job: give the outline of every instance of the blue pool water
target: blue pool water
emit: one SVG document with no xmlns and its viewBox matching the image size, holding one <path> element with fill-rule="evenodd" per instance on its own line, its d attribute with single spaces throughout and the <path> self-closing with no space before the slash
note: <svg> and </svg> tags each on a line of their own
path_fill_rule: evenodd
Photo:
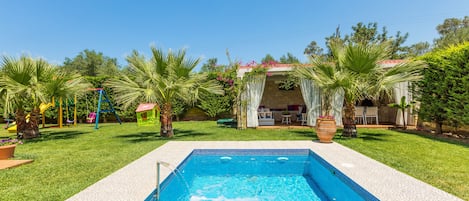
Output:
<svg viewBox="0 0 469 201">
<path fill-rule="evenodd" d="M 309 149 L 248 150 L 200 149 L 192 152 L 177 168 L 172 167 L 177 170 L 171 174 L 161 183 L 159 200 L 164 201 L 253 201 L 263 201 L 286 200 L 290 201 L 343 200 L 379 200 L 343 174 Z M 147 197 L 147 201 L 157 200 L 155 196 L 156 190 Z"/>
</svg>

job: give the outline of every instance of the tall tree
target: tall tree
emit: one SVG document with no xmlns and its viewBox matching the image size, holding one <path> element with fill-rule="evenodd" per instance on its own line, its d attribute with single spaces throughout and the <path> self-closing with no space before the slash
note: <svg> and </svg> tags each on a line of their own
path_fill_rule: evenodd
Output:
<svg viewBox="0 0 469 201">
<path fill-rule="evenodd" d="M 340 27 L 337 27 L 336 32 L 330 36 L 326 38 L 326 45 L 331 40 L 336 40 L 340 39 L 345 43 L 370 44 L 375 44 L 390 43 L 388 48 L 389 54 L 387 55 L 388 59 L 400 59 L 404 57 L 405 53 L 406 47 L 403 46 L 408 37 L 408 32 L 402 35 L 399 30 L 394 37 L 388 36 L 388 32 L 385 26 L 380 33 L 377 22 L 365 24 L 361 22 L 354 26 L 352 26 L 352 32 L 350 35 L 346 35 L 342 38 L 340 35 Z M 328 56 L 332 56 L 330 52 Z"/>
<path fill-rule="evenodd" d="M 398 31 L 395 36 L 387 39 L 391 43 L 390 48 L 390 56 L 389 54 L 390 59 L 402 59 L 405 57 L 406 53 L 407 47 L 403 46 L 409 35 L 410 34 L 406 33 L 403 35 L 402 36 L 400 31 Z"/>
<path fill-rule="evenodd" d="M 445 48 L 451 46 L 449 45 L 459 44 L 469 40 L 469 16 L 466 16 L 462 19 L 452 18 L 444 19 L 446 20 L 442 24 L 438 25 L 436 29 L 440 35 L 440 37 L 434 40 L 435 46 L 437 48 Z"/>
<path fill-rule="evenodd" d="M 430 45 L 430 43 L 426 42 L 420 42 L 415 44 L 414 44 L 409 47 L 406 47 L 405 54 L 403 55 L 405 59 L 406 58 L 411 57 L 415 57 L 423 55 L 431 50 Z"/>
<path fill-rule="evenodd" d="M 103 53 L 92 50 L 85 49 L 85 50 L 79 53 L 76 57 L 72 59 L 66 57 L 63 66 L 67 72 L 71 72 L 76 71 L 83 75 L 88 76 L 112 76 L 117 74 L 118 70 L 117 63 L 117 59 L 108 57 L 103 55 Z"/>
<path fill-rule="evenodd" d="M 344 41 L 357 43 L 366 44 L 371 44 L 382 43 L 388 40 L 387 32 L 386 27 L 382 27 L 382 33 L 379 33 L 378 26 L 379 25 L 375 22 L 373 23 L 369 23 L 366 25 L 361 22 L 360 22 L 356 24 L 358 25 L 352 26 L 352 28 L 353 32 L 349 35 L 345 35 Z"/>
<path fill-rule="evenodd" d="M 218 72 L 222 70 L 223 66 L 218 66 L 217 63 L 217 58 L 209 58 L 206 63 L 203 64 L 201 68 L 201 72 Z"/>
<path fill-rule="evenodd" d="M 272 55 L 268 54 L 261 60 L 261 62 L 266 64 L 271 63 L 278 63 L 274 58 Z"/>
<path fill-rule="evenodd" d="M 285 64 L 289 64 L 300 63 L 299 59 L 292 54 L 288 52 L 286 56 L 284 55 L 283 54 L 280 58 L 280 63 Z"/>
<path fill-rule="evenodd" d="M 181 50 L 174 52 L 170 51 L 166 53 L 159 49 L 151 46 L 152 58 L 147 61 L 144 56 L 135 51 L 127 58 L 130 74 L 122 74 L 117 78 L 112 78 L 107 82 L 107 86 L 112 87 L 115 93 L 120 95 L 115 98 L 125 108 L 135 102 L 156 102 L 160 106 L 162 115 L 160 120 L 161 122 L 160 135 L 164 137 L 171 137 L 174 135 L 172 125 L 172 104 L 178 99 L 193 104 L 201 98 L 201 94 L 209 93 L 220 94 L 224 94 L 221 86 L 214 80 L 207 80 L 207 75 L 204 73 L 192 73 L 199 62 L 199 59 L 191 59 L 186 57 L 186 50 Z"/>
<path fill-rule="evenodd" d="M 309 56 L 311 57 L 315 57 L 322 56 L 323 54 L 323 48 L 322 48 L 318 45 L 316 41 L 311 41 L 311 43 L 305 48 L 304 53 L 304 54 Z"/>
</svg>

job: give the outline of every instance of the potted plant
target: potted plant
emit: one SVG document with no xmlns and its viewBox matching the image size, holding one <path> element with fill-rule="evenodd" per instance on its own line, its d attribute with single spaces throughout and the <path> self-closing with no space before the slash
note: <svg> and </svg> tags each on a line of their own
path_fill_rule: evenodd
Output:
<svg viewBox="0 0 469 201">
<path fill-rule="evenodd" d="M 15 139 L 7 138 L 9 139 L 4 139 L 0 140 L 0 160 L 2 160 L 14 157 L 14 152 L 17 144 L 22 144 L 22 141 L 17 140 L 19 139 Z"/>
<path fill-rule="evenodd" d="M 344 86 L 350 83 L 348 81 L 350 75 L 340 70 L 342 70 L 341 66 L 330 62 L 325 62 L 317 58 L 312 58 L 311 62 L 312 66 L 310 67 L 296 67 L 293 73 L 293 76 L 305 81 L 309 80 L 312 88 L 319 88 L 321 100 L 320 99 L 321 115 L 316 120 L 316 133 L 318 136 L 320 142 L 328 143 L 332 142 L 332 139 L 337 131 L 335 119 L 331 114 L 332 108 L 333 96 L 339 92 L 344 92 L 345 96 Z"/>
<path fill-rule="evenodd" d="M 322 109 L 322 115 L 317 118 L 316 123 L 316 133 L 318 137 L 320 142 L 325 143 L 332 143 L 332 140 L 335 135 L 337 130 L 336 125 L 335 118 L 330 113 L 332 109 L 332 97 L 333 91 L 329 90 L 323 90 L 321 103 Z"/>
</svg>

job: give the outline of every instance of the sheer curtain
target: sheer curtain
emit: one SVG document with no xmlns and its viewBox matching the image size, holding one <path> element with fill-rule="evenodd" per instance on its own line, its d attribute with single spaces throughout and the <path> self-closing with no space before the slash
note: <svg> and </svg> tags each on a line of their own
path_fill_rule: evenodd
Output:
<svg viewBox="0 0 469 201">
<path fill-rule="evenodd" d="M 259 126 L 257 110 L 260 104 L 262 98 L 265 85 L 266 76 L 264 75 L 258 75 L 251 77 L 247 82 L 246 88 L 247 96 L 247 127 L 257 127 Z"/>
<path fill-rule="evenodd" d="M 395 102 L 399 104 L 402 96 L 405 96 L 406 98 L 406 103 L 410 103 L 411 99 L 411 97 L 408 90 L 409 88 L 409 83 L 407 82 L 401 82 L 397 84 L 396 85 L 394 89 L 395 98 Z M 397 111 L 396 121 L 396 125 L 403 125 L 403 121 L 401 109 Z M 407 124 L 412 122 L 410 122 L 408 120 L 408 111 L 406 111 L 404 116 Z"/>
<path fill-rule="evenodd" d="M 307 116 L 307 125 L 311 126 L 315 126 L 316 120 L 320 115 L 321 97 L 320 98 L 319 88 L 310 80 L 305 79 L 301 79 L 300 82 L 300 86 L 303 98 L 306 106 Z"/>
<path fill-rule="evenodd" d="M 341 90 L 335 93 L 332 102 L 332 115 L 334 116 L 336 123 L 338 126 L 342 125 L 342 115 L 344 96 L 344 92 L 341 88 Z"/>
</svg>

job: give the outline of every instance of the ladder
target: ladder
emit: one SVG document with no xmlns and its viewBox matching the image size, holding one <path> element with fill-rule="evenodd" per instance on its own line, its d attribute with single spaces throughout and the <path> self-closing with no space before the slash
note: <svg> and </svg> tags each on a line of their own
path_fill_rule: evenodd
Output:
<svg viewBox="0 0 469 201">
<path fill-rule="evenodd" d="M 99 93 L 99 97 L 98 106 L 96 114 L 95 125 L 95 129 L 97 129 L 99 128 L 98 123 L 99 125 L 99 121 L 100 113 L 105 113 L 103 112 L 109 113 L 113 113 L 120 124 L 122 124 L 122 123 L 114 108 L 112 103 L 107 95 L 104 90 L 105 89 L 99 88 L 97 89 L 96 89 Z M 103 110 L 101 108 L 101 104 L 103 103 L 107 103 L 109 107 L 109 109 Z M 104 100 L 103 98 L 104 96 Z"/>
</svg>

